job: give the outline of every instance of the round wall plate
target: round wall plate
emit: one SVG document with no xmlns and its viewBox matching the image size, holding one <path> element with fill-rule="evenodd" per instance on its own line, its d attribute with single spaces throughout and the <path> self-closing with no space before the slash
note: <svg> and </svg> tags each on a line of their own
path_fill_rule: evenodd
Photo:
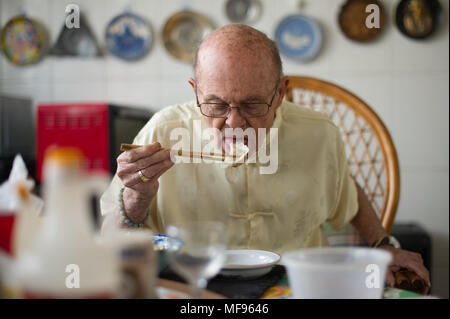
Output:
<svg viewBox="0 0 450 319">
<path fill-rule="evenodd" d="M 432 35 L 440 24 L 442 19 L 442 8 L 440 4 L 437 0 L 402 0 L 398 5 L 396 11 L 396 22 L 397 26 L 402 33 L 408 37 L 419 40 L 421 39 L 425 39 Z"/>
<path fill-rule="evenodd" d="M 108 51 L 115 56 L 124 60 L 136 60 L 145 56 L 149 51 L 152 45 L 152 31 L 150 25 L 142 18 L 132 13 L 123 13 L 113 18 L 107 27 L 105 32 L 106 46 Z"/>
<path fill-rule="evenodd" d="M 234 23 L 242 23 L 247 24 L 254 23 L 260 18 L 262 11 L 262 5 L 260 0 L 227 0 L 225 8 L 226 14 L 229 20 Z"/>
<path fill-rule="evenodd" d="M 323 40 L 322 29 L 317 21 L 303 15 L 292 15 L 283 19 L 278 25 L 275 32 L 275 40 L 277 43 L 281 53 L 287 57 L 300 62 L 307 62 L 317 56 L 321 49 Z"/>
<path fill-rule="evenodd" d="M 164 45 L 167 51 L 175 58 L 185 62 L 192 63 L 195 58 L 195 53 L 197 48 L 200 43 L 215 27 L 214 23 L 207 17 L 195 12 L 186 10 L 178 12 L 173 15 L 168 19 L 163 28 L 162 37 Z"/>
<path fill-rule="evenodd" d="M 386 19 L 385 14 L 385 10 L 382 4 L 377 0 L 348 0 L 341 8 L 338 18 L 339 25 L 341 30 L 347 38 L 357 42 L 370 42 L 376 39 L 381 34 L 384 29 Z M 368 15 L 375 13 L 369 9 L 367 13 L 366 9 L 370 5 L 376 5 L 379 9 L 379 25 L 375 26 L 367 25 L 367 22 L 375 22 Z"/>
<path fill-rule="evenodd" d="M 38 62 L 47 53 L 49 46 L 49 41 L 48 34 L 44 26 L 35 20 L 22 15 L 11 18 L 0 32 L 0 45 L 3 53 L 10 62 L 16 65 L 26 65 Z"/>
</svg>

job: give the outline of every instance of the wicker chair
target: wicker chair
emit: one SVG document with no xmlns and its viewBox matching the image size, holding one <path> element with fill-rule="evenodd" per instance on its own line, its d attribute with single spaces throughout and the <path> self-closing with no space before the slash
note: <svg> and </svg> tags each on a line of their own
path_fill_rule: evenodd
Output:
<svg viewBox="0 0 450 319">
<path fill-rule="evenodd" d="M 365 192 L 386 231 L 390 233 L 392 228 L 399 199 L 400 178 L 398 161 L 396 151 L 389 133 L 382 121 L 372 109 L 362 100 L 348 91 L 334 84 L 313 78 L 293 76 L 289 76 L 290 82 L 285 99 L 326 113 L 340 129 L 346 148 L 350 173 Z"/>
</svg>

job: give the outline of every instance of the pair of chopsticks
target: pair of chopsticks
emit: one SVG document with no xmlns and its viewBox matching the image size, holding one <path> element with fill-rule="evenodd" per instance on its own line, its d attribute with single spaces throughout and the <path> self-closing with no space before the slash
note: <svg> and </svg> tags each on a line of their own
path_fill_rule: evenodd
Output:
<svg viewBox="0 0 450 319">
<path fill-rule="evenodd" d="M 201 158 L 214 160 L 219 161 L 225 161 L 226 158 L 231 158 L 236 161 L 236 155 L 228 155 L 224 153 L 220 154 L 212 153 L 202 153 L 194 152 L 190 151 L 183 154 L 183 150 L 175 150 L 164 148 L 161 149 L 164 150 L 171 150 L 169 151 L 174 152 L 179 156 L 188 156 L 192 159 L 193 158 Z M 121 152 L 122 151 L 126 151 L 144 146 L 145 145 L 139 145 L 122 143 L 120 147 Z"/>
</svg>

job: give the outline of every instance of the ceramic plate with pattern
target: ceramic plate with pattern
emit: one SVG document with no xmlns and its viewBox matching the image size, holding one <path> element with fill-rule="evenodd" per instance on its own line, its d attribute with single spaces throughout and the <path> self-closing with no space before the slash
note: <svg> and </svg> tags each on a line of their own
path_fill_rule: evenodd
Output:
<svg viewBox="0 0 450 319">
<path fill-rule="evenodd" d="M 152 45 L 152 31 L 150 26 L 143 18 L 131 13 L 125 13 L 115 17 L 107 26 L 105 34 L 107 48 L 110 53 L 119 58 L 126 60 L 136 60 L 146 56 Z"/>
<path fill-rule="evenodd" d="M 300 62 L 307 62 L 317 56 L 322 46 L 322 30 L 318 22 L 311 18 L 301 15 L 292 15 L 283 19 L 278 26 L 275 33 L 275 40 L 279 47 L 281 53 L 287 57 Z"/>
<path fill-rule="evenodd" d="M 2 52 L 11 63 L 18 65 L 26 65 L 38 62 L 47 52 L 49 45 L 48 34 L 43 25 L 35 20 L 25 16 L 21 15 L 11 18 L 6 24 L 0 33 L 0 43 Z"/>
<path fill-rule="evenodd" d="M 397 26 L 402 33 L 408 37 L 414 39 L 419 40 L 427 38 L 433 34 L 441 23 L 442 17 L 442 8 L 438 0 L 402 0 L 398 5 L 396 11 L 396 22 Z"/>
<path fill-rule="evenodd" d="M 386 17 L 385 14 L 385 10 L 381 2 L 377 0 L 348 0 L 342 7 L 338 19 L 339 25 L 341 30 L 345 36 L 354 41 L 361 42 L 370 42 L 378 38 L 384 29 Z M 378 19 L 374 19 L 375 10 L 378 10 Z M 379 22 L 377 26 L 375 22 Z"/>
<path fill-rule="evenodd" d="M 214 23 L 207 17 L 192 11 L 186 10 L 175 13 L 168 19 L 164 26 L 162 36 L 165 48 L 173 57 L 182 61 L 190 63 L 194 61 L 196 49 L 200 43 L 215 27 Z"/>
<path fill-rule="evenodd" d="M 257 21 L 260 17 L 262 12 L 262 3 L 258 0 L 227 0 L 225 10 L 228 18 L 231 22 L 238 23 L 253 23 Z"/>
</svg>

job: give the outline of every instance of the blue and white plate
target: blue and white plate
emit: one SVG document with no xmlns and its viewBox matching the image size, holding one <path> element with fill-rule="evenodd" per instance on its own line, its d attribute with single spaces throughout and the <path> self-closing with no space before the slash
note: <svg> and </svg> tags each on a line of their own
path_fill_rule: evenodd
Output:
<svg viewBox="0 0 450 319">
<path fill-rule="evenodd" d="M 275 34 L 275 40 L 279 47 L 281 53 L 287 57 L 300 62 L 306 62 L 317 56 L 322 46 L 323 39 L 322 30 L 318 22 L 311 18 L 300 15 L 291 15 L 282 20 L 277 27 Z"/>
<path fill-rule="evenodd" d="M 110 53 L 119 58 L 126 60 L 136 60 L 141 58 L 147 54 L 152 45 L 152 30 L 149 24 L 142 18 L 132 13 L 127 12 L 116 16 L 107 26 L 105 34 L 107 48 Z"/>
<path fill-rule="evenodd" d="M 166 269 L 168 265 L 168 259 L 167 252 L 168 250 L 175 251 L 180 249 L 184 244 L 182 240 L 178 238 L 170 237 L 164 234 L 153 234 L 153 245 L 154 249 L 158 254 L 159 273 Z"/>
</svg>

